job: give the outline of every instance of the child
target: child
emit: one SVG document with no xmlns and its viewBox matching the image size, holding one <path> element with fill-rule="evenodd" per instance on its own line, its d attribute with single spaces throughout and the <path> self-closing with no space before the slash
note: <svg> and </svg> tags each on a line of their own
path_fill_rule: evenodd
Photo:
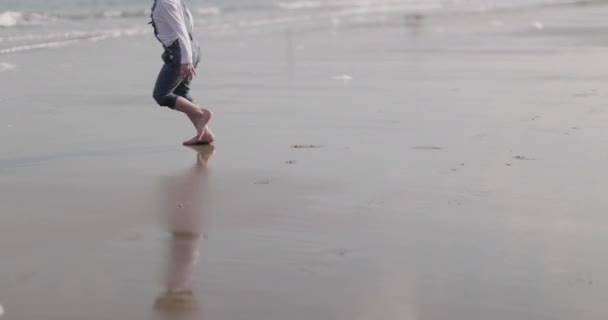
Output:
<svg viewBox="0 0 608 320">
<path fill-rule="evenodd" d="M 196 136 L 182 144 L 187 145 L 211 144 L 215 138 L 212 132 L 207 125 L 212 116 L 211 111 L 202 108 L 194 104 L 189 94 L 191 81 L 196 74 L 195 70 L 200 60 L 200 49 L 193 35 L 193 18 L 187 7 L 185 0 L 154 0 L 151 17 L 155 35 L 163 46 L 164 52 L 162 56 L 164 63 L 157 78 L 153 93 L 153 97 L 159 105 L 185 113 L 193 124 L 197 132 Z"/>
</svg>

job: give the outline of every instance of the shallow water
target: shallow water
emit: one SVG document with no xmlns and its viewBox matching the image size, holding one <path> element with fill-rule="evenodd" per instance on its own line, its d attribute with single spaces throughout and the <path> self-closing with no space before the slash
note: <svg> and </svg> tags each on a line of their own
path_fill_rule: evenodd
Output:
<svg viewBox="0 0 608 320">
<path fill-rule="evenodd" d="M 488 13 L 504 10 L 552 7 L 558 5 L 602 4 L 604 1 L 566 0 L 471 0 L 467 1 L 445 0 L 387 0 L 365 1 L 358 0 L 288 1 L 277 2 L 268 0 L 244 1 L 191 1 L 192 12 L 197 16 L 199 32 L 221 36 L 256 30 L 305 28 L 306 29 L 336 25 L 352 25 L 399 20 L 405 15 L 416 14 L 426 15 L 468 12 Z M 148 19 L 149 15 L 149 3 L 140 0 L 118 1 L 72 0 L 51 1 L 29 0 L 4 0 L 0 10 L 0 55 L 13 54 L 33 50 L 54 48 L 60 46 L 70 45 L 84 41 L 96 41 L 121 37 L 131 37 L 149 33 Z"/>
</svg>

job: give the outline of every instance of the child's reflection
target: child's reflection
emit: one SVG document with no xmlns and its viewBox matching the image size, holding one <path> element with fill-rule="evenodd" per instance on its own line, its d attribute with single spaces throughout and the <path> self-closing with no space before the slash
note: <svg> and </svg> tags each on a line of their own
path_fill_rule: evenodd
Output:
<svg viewBox="0 0 608 320">
<path fill-rule="evenodd" d="M 193 279 L 200 255 L 199 249 L 203 235 L 203 218 L 204 212 L 202 208 L 205 180 L 207 172 L 207 164 L 214 152 L 214 147 L 210 145 L 193 147 L 197 152 L 197 161 L 193 168 L 182 175 L 173 177 L 166 184 L 166 224 L 171 236 L 168 243 L 168 257 L 165 284 L 165 291 L 156 299 L 155 306 L 164 319 L 195 319 L 200 320 L 198 309 L 198 303 L 193 288 Z"/>
</svg>

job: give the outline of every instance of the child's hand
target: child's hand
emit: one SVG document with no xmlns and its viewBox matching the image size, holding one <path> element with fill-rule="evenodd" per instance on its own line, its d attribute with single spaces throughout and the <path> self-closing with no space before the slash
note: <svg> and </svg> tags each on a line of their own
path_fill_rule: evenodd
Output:
<svg viewBox="0 0 608 320">
<path fill-rule="evenodd" d="M 183 79 L 190 81 L 193 79 L 196 74 L 195 68 L 194 68 L 193 64 L 182 64 L 180 69 L 180 73 Z"/>
</svg>

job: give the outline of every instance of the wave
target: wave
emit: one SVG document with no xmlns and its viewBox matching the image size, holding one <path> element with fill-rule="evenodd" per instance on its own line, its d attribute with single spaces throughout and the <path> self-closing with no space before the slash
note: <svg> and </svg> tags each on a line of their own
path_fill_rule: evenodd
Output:
<svg viewBox="0 0 608 320">
<path fill-rule="evenodd" d="M 34 34 L 18 35 L 10 36 L 3 38 L 0 37 L 0 43 L 7 42 L 23 42 L 45 40 L 68 39 L 83 37 L 86 37 L 91 33 L 83 31 L 69 31 L 67 32 L 56 33 L 44 34 Z"/>
<path fill-rule="evenodd" d="M 309 26 L 326 23 L 349 25 L 373 22 L 384 22 L 411 12 L 427 14 L 432 12 L 475 11 L 484 3 L 483 11 L 493 10 L 498 11 L 513 8 L 521 8 L 555 6 L 599 5 L 608 4 L 608 0 L 387 0 L 279 0 L 279 2 L 272 2 L 241 5 L 201 6 L 192 10 L 195 15 L 219 16 L 206 22 L 197 24 L 197 28 L 205 29 L 211 33 L 222 34 L 266 27 L 298 24 Z M 110 30 L 69 31 L 75 25 L 88 25 L 82 22 L 54 26 L 55 33 L 43 32 L 28 34 L 14 32 L 0 33 L 0 55 L 46 48 L 61 47 L 81 41 L 96 41 L 147 34 L 151 31 L 146 23 L 149 18 L 150 10 L 100 10 L 89 12 L 68 12 L 30 13 L 14 11 L 0 12 L 0 29 L 27 26 L 44 25 L 48 22 L 67 20 L 108 19 L 107 23 L 95 23 L 96 29 L 108 26 Z M 133 21 L 119 21 L 122 24 L 136 27 L 128 29 L 116 29 L 117 21 L 111 19 L 133 19 Z M 30 28 L 24 28 L 26 33 Z M 40 30 L 44 28 L 31 28 Z"/>
<path fill-rule="evenodd" d="M 50 16 L 56 18 L 70 20 L 106 19 L 125 18 L 149 18 L 152 10 L 148 8 L 147 9 L 131 10 L 104 10 L 89 12 L 69 12 L 51 13 Z M 221 13 L 221 8 L 212 6 L 208 7 L 195 7 L 191 10 L 193 14 L 204 15 L 216 15 Z"/>
<path fill-rule="evenodd" d="M 0 49 L 0 55 L 5 54 L 15 53 L 19 52 L 35 50 L 35 49 L 52 48 L 62 47 L 73 43 L 79 40 L 68 40 L 64 41 L 60 41 L 41 43 L 11 47 L 3 49 Z"/>
<path fill-rule="evenodd" d="M 73 20 L 77 21 L 84 20 L 115 19 L 144 18 L 148 18 L 151 13 L 151 9 L 143 9 L 141 10 L 101 10 L 89 12 L 46 12 L 44 13 L 30 12 L 8 11 L 0 12 L 0 28 L 4 28 L 24 26 L 32 26 L 46 24 L 44 23 L 65 20 Z M 217 15 L 221 13 L 222 9 L 218 7 L 198 7 L 192 10 L 193 14 L 201 16 L 210 15 Z"/>
<path fill-rule="evenodd" d="M 372 5 L 368 3 L 363 3 L 357 6 L 346 7 L 334 13 L 334 16 L 359 16 L 386 13 L 403 13 L 409 11 L 428 11 L 441 9 L 445 7 L 439 3 L 431 2 L 427 2 L 409 3 L 405 4 L 400 1 L 380 1 L 380 3 L 376 3 Z"/>
<path fill-rule="evenodd" d="M 0 28 L 7 28 L 21 26 L 32 26 L 41 25 L 45 22 L 51 19 L 43 14 L 31 13 L 27 13 L 12 11 L 5 11 L 0 13 Z"/>
<path fill-rule="evenodd" d="M 277 3 L 277 7 L 282 9 L 295 10 L 301 9 L 316 8 L 322 7 L 325 5 L 321 2 L 315 1 L 297 1 L 293 2 L 281 2 Z"/>
<path fill-rule="evenodd" d="M 16 37 L 16 41 L 37 40 L 40 42 L 23 44 L 0 49 L 0 55 L 16 53 L 30 51 L 40 49 L 58 48 L 85 41 L 95 42 L 104 40 L 136 36 L 150 33 L 150 30 L 138 28 L 130 28 L 128 29 L 118 29 L 103 31 L 86 32 L 82 31 L 75 31 L 64 33 L 41 35 L 31 35 Z"/>
<path fill-rule="evenodd" d="M 237 4 L 231 1 L 225 1 L 218 3 L 214 6 L 203 6 L 191 7 L 193 13 L 201 15 L 216 15 L 226 12 L 232 13 L 237 12 L 243 13 L 250 12 L 270 11 L 279 9 L 292 11 L 318 9 L 323 10 L 335 8 L 342 9 L 394 5 L 413 8 L 420 7 L 446 8 L 468 10 L 481 7 L 489 9 L 495 8 L 514 7 L 569 5 L 596 5 L 607 4 L 608 0 L 280 0 L 276 2 L 270 1 L 248 2 Z M 13 11 L 0 11 L 0 27 L 9 27 L 36 22 L 36 20 L 57 19 L 79 20 L 148 17 L 150 13 L 150 8 L 140 9 L 127 9 L 118 7 L 110 10 L 98 9 L 90 11 L 25 12 Z"/>
<path fill-rule="evenodd" d="M 378 11 L 382 7 L 386 8 L 390 6 L 395 6 L 398 11 L 423 10 L 473 11 L 488 11 L 518 8 L 522 9 L 533 7 L 578 6 L 583 6 L 604 5 L 608 4 L 608 0 L 372 0 L 327 0 L 323 1 L 304 0 L 277 2 L 275 8 L 292 11 L 300 11 L 316 9 L 326 11 L 332 9 L 358 11 L 365 11 L 366 7 L 373 11 Z"/>
<path fill-rule="evenodd" d="M 16 68 L 16 66 L 12 64 L 4 62 L 0 62 L 0 72 L 3 72 L 12 70 Z"/>
<path fill-rule="evenodd" d="M 28 27 L 43 26 L 53 22 L 64 21 L 71 21 L 110 19 L 141 18 L 148 18 L 150 14 L 150 10 L 128 11 L 120 11 L 104 11 L 85 13 L 75 13 L 71 12 L 55 13 L 31 13 L 11 11 L 0 12 L 0 28 L 9 28 Z"/>
<path fill-rule="evenodd" d="M 281 0 L 277 2 L 239 4 L 239 5 L 224 3 L 218 6 L 199 6 L 192 9 L 193 14 L 200 16 L 215 16 L 225 13 L 235 14 L 260 13 L 276 13 L 281 11 L 293 13 L 314 11 L 325 14 L 337 13 L 341 14 L 350 12 L 357 14 L 361 14 L 392 10 L 396 13 L 411 11 L 431 11 L 435 10 L 460 11 L 488 11 L 512 8 L 582 5 L 600 5 L 607 4 L 608 0 L 465 0 L 327 0 Z M 150 8 L 142 9 L 120 9 L 112 10 L 37 12 L 0 11 L 0 28 L 8 28 L 28 26 L 38 26 L 53 22 L 66 20 L 70 21 L 114 19 L 148 19 L 150 12 Z"/>
<path fill-rule="evenodd" d="M 17 23 L 21 18 L 21 13 L 17 12 L 7 11 L 8 12 L 4 12 L 0 13 L 0 27 L 11 27 L 17 25 Z"/>
<path fill-rule="evenodd" d="M 222 10 L 218 7 L 200 7 L 193 11 L 201 15 L 216 15 L 220 14 Z"/>
</svg>

